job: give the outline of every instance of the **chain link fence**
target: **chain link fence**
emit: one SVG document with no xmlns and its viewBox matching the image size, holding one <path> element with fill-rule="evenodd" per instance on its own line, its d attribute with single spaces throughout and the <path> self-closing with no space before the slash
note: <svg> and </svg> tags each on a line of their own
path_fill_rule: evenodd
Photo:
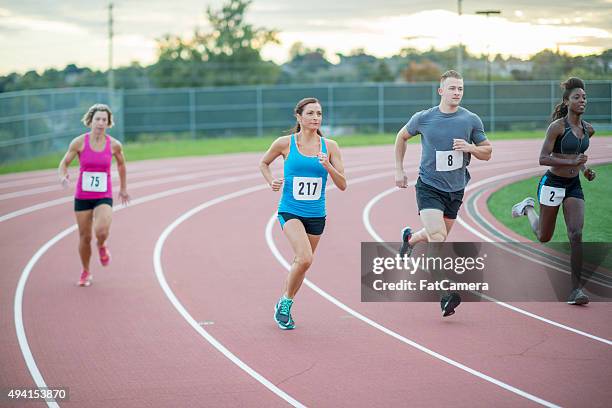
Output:
<svg viewBox="0 0 612 408">
<path fill-rule="evenodd" d="M 114 112 L 116 125 L 109 133 L 123 141 L 144 141 L 154 139 L 163 139 L 277 135 L 293 126 L 294 122 L 292 112 L 297 100 L 313 95 L 322 102 L 324 113 L 324 133 L 331 135 L 396 132 L 415 112 L 438 104 L 437 82 L 412 84 L 347 84 L 301 85 L 130 90 L 111 92 L 104 88 L 84 88 L 26 91 L 0 94 L 0 163 L 28 158 L 64 150 L 72 138 L 86 131 L 79 119 L 93 103 L 108 103 Z M 478 114 L 484 122 L 486 131 L 543 129 L 548 125 L 551 112 L 562 96 L 558 81 L 469 82 L 465 84 L 465 93 L 462 106 Z M 585 120 L 592 122 L 597 129 L 612 129 L 612 81 L 587 81 L 588 106 Z"/>
</svg>

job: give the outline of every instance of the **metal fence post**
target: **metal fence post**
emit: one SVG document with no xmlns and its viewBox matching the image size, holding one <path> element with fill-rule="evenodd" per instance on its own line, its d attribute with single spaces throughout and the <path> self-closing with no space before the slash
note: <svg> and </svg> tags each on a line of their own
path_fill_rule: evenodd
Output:
<svg viewBox="0 0 612 408">
<path fill-rule="evenodd" d="M 262 102 L 263 104 L 262 97 L 262 88 L 263 87 L 259 86 L 256 89 L 256 100 L 257 108 L 256 106 L 257 118 L 257 136 L 262 138 L 263 134 L 263 109 Z"/>
<path fill-rule="evenodd" d="M 382 134 L 383 132 L 384 134 L 384 86 L 381 82 L 378 86 L 378 132 Z"/>
<path fill-rule="evenodd" d="M 24 96 L 24 104 L 23 108 L 24 114 L 24 133 L 26 138 L 29 138 L 30 134 L 29 129 L 29 100 L 27 92 Z"/>
<path fill-rule="evenodd" d="M 432 104 L 431 102 L 432 106 L 438 105 L 437 104 L 437 88 L 435 83 L 432 83 Z"/>
<path fill-rule="evenodd" d="M 490 82 L 489 85 L 489 99 L 490 127 L 490 132 L 495 132 L 495 94 L 494 82 Z"/>
<path fill-rule="evenodd" d="M 330 112 L 328 121 L 329 123 L 330 132 L 333 132 L 334 116 L 334 108 L 333 89 L 333 85 L 329 84 L 331 85 L 328 85 L 328 106 L 329 112 Z"/>
<path fill-rule="evenodd" d="M 120 133 L 121 141 L 125 141 L 126 140 L 125 129 L 125 100 L 124 91 L 125 90 L 121 89 L 117 92 L 119 92 L 118 105 L 119 103 L 120 113 L 119 129 Z"/>
<path fill-rule="evenodd" d="M 550 83 L 550 111 L 553 112 L 555 107 L 554 89 L 554 81 L 551 80 Z"/>
<path fill-rule="evenodd" d="M 190 128 L 191 138 L 194 139 L 196 138 L 196 108 L 195 93 L 195 89 L 191 88 L 188 90 L 189 100 L 189 110 Z"/>
</svg>

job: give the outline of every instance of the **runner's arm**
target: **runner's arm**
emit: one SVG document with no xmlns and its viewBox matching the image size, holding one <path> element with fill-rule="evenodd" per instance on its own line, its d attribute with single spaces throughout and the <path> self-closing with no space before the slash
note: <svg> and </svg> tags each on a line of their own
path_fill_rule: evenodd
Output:
<svg viewBox="0 0 612 408">
<path fill-rule="evenodd" d="M 583 164 L 587 161 L 587 156 L 583 154 L 576 155 L 576 158 L 563 158 L 553 157 L 552 153 L 556 139 L 564 132 L 564 128 L 561 122 L 555 121 L 549 125 L 546 134 L 545 140 L 540 153 L 539 164 L 547 166 L 579 166 Z"/>
<path fill-rule="evenodd" d="M 120 186 L 119 197 L 122 204 L 126 205 L 130 202 L 130 197 L 127 191 L 127 173 L 126 162 L 121 143 L 117 139 L 112 139 L 112 151 L 117 163 L 117 168 L 119 176 L 120 182 Z"/>
<path fill-rule="evenodd" d="M 269 167 L 272 162 L 277 158 L 282 155 L 284 150 L 288 147 L 289 137 L 280 137 L 274 141 L 270 147 L 266 152 L 260 161 L 259 166 L 261 172 L 267 183 L 272 187 L 274 191 L 277 191 L 282 183 L 282 178 L 275 179 Z"/>
<path fill-rule="evenodd" d="M 477 159 L 486 161 L 490 160 L 492 153 L 492 146 L 489 140 L 485 140 L 477 144 L 473 145 L 472 154 Z"/>
<path fill-rule="evenodd" d="M 67 183 L 69 177 L 68 172 L 68 168 L 70 164 L 78 154 L 81 145 L 80 136 L 72 140 L 66 153 L 60 162 L 58 168 L 58 175 L 62 184 Z"/>
<path fill-rule="evenodd" d="M 126 162 L 124 154 L 121 143 L 117 140 L 113 140 L 113 154 L 116 160 L 117 164 L 117 168 L 120 180 L 120 191 L 127 191 L 127 175 Z"/>
<path fill-rule="evenodd" d="M 407 147 L 407 142 L 410 138 L 414 136 L 409 133 L 405 125 L 397 134 L 395 144 L 395 166 L 396 170 L 395 181 L 396 186 L 402 188 L 407 188 L 407 176 L 404 170 L 403 166 L 403 162 L 405 155 Z"/>
<path fill-rule="evenodd" d="M 407 147 L 407 141 L 414 136 L 410 134 L 407 130 L 406 126 L 403 126 L 397 134 L 395 144 L 395 166 L 397 171 L 403 171 L 403 162 L 405 154 Z"/>
<path fill-rule="evenodd" d="M 347 186 L 347 182 L 344 173 L 344 168 L 338 144 L 334 141 L 328 140 L 326 142 L 330 153 L 329 156 L 329 160 L 325 161 L 325 163 L 329 163 L 325 167 L 337 188 L 344 192 Z"/>
</svg>

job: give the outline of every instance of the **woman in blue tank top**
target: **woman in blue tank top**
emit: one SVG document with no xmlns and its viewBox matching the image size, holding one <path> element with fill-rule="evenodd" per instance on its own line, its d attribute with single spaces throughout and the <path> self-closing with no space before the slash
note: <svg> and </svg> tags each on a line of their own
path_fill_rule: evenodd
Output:
<svg viewBox="0 0 612 408">
<path fill-rule="evenodd" d="M 551 167 L 540 180 L 537 191 L 537 195 L 540 206 L 540 216 L 535 211 L 535 199 L 529 196 L 512 207 L 512 217 L 527 216 L 534 234 L 541 243 L 550 241 L 554 233 L 559 207 L 563 206 L 571 252 L 572 278 L 572 288 L 567 304 L 578 305 L 588 304 L 589 298 L 582 290 L 586 277 L 581 276 L 582 262 L 582 231 L 584 223 L 584 197 L 579 176 L 580 171 L 588 181 L 594 180 L 596 175 L 594 170 L 588 168 L 586 164 L 588 157 L 584 154 L 589 146 L 589 139 L 595 132 L 590 124 L 581 119 L 587 105 L 584 82 L 578 78 L 570 78 L 561 85 L 564 91 L 561 103 L 557 105 L 552 115 L 553 122 L 549 125 L 540 155 L 540 164 Z"/>
<path fill-rule="evenodd" d="M 290 313 L 294 297 L 297 293 L 312 262 L 313 255 L 325 226 L 326 215 L 325 200 L 325 191 L 328 175 L 336 186 L 343 191 L 347 188 L 343 164 L 338 145 L 335 141 L 324 138 L 320 130 L 322 119 L 322 110 L 320 102 L 315 98 L 305 98 L 298 102 L 294 110 L 297 123 L 290 135 L 281 137 L 274 141 L 260 162 L 260 170 L 273 191 L 278 191 L 283 187 L 282 195 L 278 208 L 278 220 L 294 252 L 295 256 L 285 283 L 285 292 L 276 304 L 274 318 L 279 327 L 285 330 L 295 328 L 295 323 Z M 269 167 L 272 162 L 280 156 L 284 158 L 284 177 L 274 178 Z"/>
</svg>

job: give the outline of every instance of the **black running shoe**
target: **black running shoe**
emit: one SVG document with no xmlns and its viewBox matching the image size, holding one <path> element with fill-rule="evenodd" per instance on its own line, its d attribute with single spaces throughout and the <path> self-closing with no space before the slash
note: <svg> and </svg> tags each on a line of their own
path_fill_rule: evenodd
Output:
<svg viewBox="0 0 612 408">
<path fill-rule="evenodd" d="M 576 289 L 575 289 L 571 292 L 569 297 L 567 303 L 571 305 L 584 305 L 589 303 L 589 299 L 587 295 L 579 288 L 578 288 Z"/>
<path fill-rule="evenodd" d="M 412 256 L 411 255 L 413 248 L 408 242 L 411 239 L 412 235 L 412 231 L 410 227 L 405 227 L 402 231 L 402 244 L 400 248 L 400 252 L 399 253 L 400 257 L 404 257 L 404 255 L 408 256 Z"/>
<path fill-rule="evenodd" d="M 452 316 L 455 312 L 455 308 L 461 303 L 461 299 L 459 293 L 453 292 L 442 296 L 440 303 L 443 314 L 442 315 L 443 317 Z"/>
</svg>

